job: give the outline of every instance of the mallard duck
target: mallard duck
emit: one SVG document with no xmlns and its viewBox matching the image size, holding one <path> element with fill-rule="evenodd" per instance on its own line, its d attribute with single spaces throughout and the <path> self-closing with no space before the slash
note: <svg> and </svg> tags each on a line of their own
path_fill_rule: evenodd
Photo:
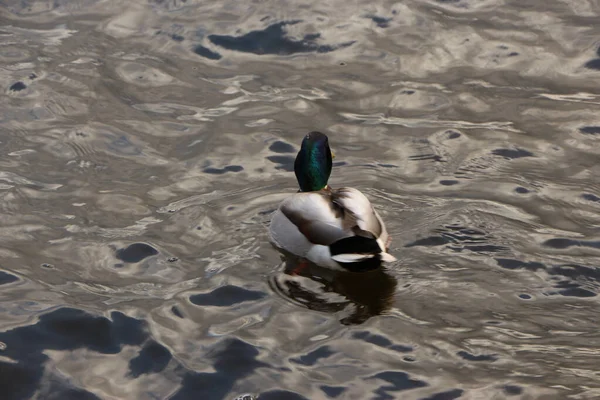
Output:
<svg viewBox="0 0 600 400">
<path fill-rule="evenodd" d="M 331 173 L 333 157 L 327 136 L 319 132 L 310 132 L 304 138 L 294 164 L 295 173 L 299 186 L 299 191 L 283 201 L 273 215 L 270 226 L 271 241 L 279 248 L 324 267 L 355 272 L 375 269 L 380 266 L 382 261 L 387 262 L 396 261 L 395 257 L 386 252 L 391 239 L 382 220 L 365 195 L 356 189 L 345 187 L 334 189 L 327 184 Z"/>
</svg>

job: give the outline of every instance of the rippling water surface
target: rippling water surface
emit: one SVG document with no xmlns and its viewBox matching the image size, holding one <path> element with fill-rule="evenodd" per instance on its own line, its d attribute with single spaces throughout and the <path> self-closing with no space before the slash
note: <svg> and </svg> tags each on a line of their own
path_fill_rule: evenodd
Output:
<svg viewBox="0 0 600 400">
<path fill-rule="evenodd" d="M 594 0 L 280 1 L 133 0 L 5 0 L 0 2 L 0 76 L 4 93 L 0 100 L 0 390 L 3 399 L 298 399 L 600 399 L 599 355 L 600 233 L 600 3 Z M 272 211 L 285 196 L 297 190 L 292 164 L 301 139 L 310 129 L 327 132 L 337 157 L 331 184 L 357 187 L 366 193 L 387 222 L 397 262 L 382 270 L 358 276 L 311 267 L 298 276 L 289 274 L 296 261 L 284 258 L 268 243 L 267 228 Z"/>
</svg>

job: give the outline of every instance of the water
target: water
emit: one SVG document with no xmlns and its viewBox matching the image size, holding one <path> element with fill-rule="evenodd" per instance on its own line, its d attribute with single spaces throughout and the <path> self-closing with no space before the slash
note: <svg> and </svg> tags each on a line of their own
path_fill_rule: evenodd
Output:
<svg viewBox="0 0 600 400">
<path fill-rule="evenodd" d="M 598 311 L 600 227 L 600 112 L 600 4 L 590 0 L 535 1 L 465 0 L 441 1 L 238 1 L 8 0 L 1 2 L 0 69 L 4 94 L 0 99 L 0 385 L 3 399 L 251 399 L 595 399 L 600 398 Z M 327 132 L 336 155 L 331 185 L 356 187 L 368 195 L 384 219 L 393 238 L 390 252 L 400 260 L 384 269 L 358 277 L 312 267 L 297 277 L 285 273 L 295 266 L 268 244 L 267 228 L 271 213 L 285 196 L 296 191 L 292 162 L 302 137 L 311 129 Z"/>
</svg>

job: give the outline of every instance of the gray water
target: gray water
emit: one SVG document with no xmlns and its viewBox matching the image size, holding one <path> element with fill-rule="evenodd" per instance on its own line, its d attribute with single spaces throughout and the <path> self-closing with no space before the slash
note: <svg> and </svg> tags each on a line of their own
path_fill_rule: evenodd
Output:
<svg viewBox="0 0 600 400">
<path fill-rule="evenodd" d="M 0 100 L 0 386 L 1 399 L 231 399 L 238 397 L 266 399 L 600 399 L 600 335 L 598 327 L 600 280 L 600 166 L 600 3 L 594 0 L 530 1 L 517 0 L 297 1 L 243 1 L 5 0 L 0 3 L 0 75 L 4 93 Z M 336 156 L 331 185 L 356 187 L 368 196 L 386 222 L 393 239 L 390 251 L 399 261 L 365 275 L 335 273 L 313 267 L 297 276 L 289 273 L 295 262 L 280 255 L 268 242 L 267 229 L 271 213 L 285 196 L 297 191 L 292 164 L 302 137 L 312 129 L 327 133 Z"/>
</svg>

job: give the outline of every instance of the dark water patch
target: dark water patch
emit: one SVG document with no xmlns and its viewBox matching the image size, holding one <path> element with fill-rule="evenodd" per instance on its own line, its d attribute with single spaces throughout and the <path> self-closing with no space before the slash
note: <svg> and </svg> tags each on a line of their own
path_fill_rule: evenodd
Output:
<svg viewBox="0 0 600 400">
<path fill-rule="evenodd" d="M 403 361 L 410 362 L 414 362 L 416 361 L 415 357 L 411 356 L 404 356 L 403 359 Z"/>
<path fill-rule="evenodd" d="M 259 353 L 256 347 L 236 338 L 227 338 L 220 342 L 210 351 L 206 354 L 205 359 L 212 361 L 213 372 L 197 372 L 184 370 L 182 366 L 177 368 L 176 372 L 185 371 L 179 390 L 169 399 L 176 400 L 201 399 L 225 399 L 236 382 L 255 372 L 260 368 L 266 368 L 270 365 L 256 359 Z"/>
<path fill-rule="evenodd" d="M 543 243 L 544 246 L 550 247 L 556 249 L 564 249 L 575 246 L 579 246 L 580 242 L 580 241 L 564 238 L 554 238 L 548 240 Z"/>
<path fill-rule="evenodd" d="M 595 58 L 597 59 L 593 59 L 584 64 L 585 67 L 589 69 L 600 70 L 600 58 Z"/>
<path fill-rule="evenodd" d="M 497 360 L 498 358 L 497 356 L 493 354 L 489 355 L 474 355 L 465 351 L 460 351 L 456 354 L 465 360 L 470 361 L 479 362 L 484 361 L 488 361 L 492 362 Z"/>
<path fill-rule="evenodd" d="M 402 352 L 409 352 L 413 351 L 413 347 L 403 345 L 393 344 L 393 342 L 387 338 L 383 336 L 378 334 L 374 334 L 367 331 L 357 331 L 352 336 L 353 338 L 363 340 L 367 342 L 381 347 L 388 348 L 395 351 Z"/>
<path fill-rule="evenodd" d="M 387 392 L 397 392 L 429 386 L 426 382 L 410 378 L 408 374 L 404 372 L 394 371 L 385 371 L 364 379 L 379 379 L 388 382 L 390 385 L 381 386 L 374 391 L 380 396 L 376 399 L 387 400 L 392 400 L 399 397 L 390 394 Z"/>
<path fill-rule="evenodd" d="M 329 346 L 323 346 L 309 353 L 299 357 L 295 358 L 291 358 L 290 361 L 299 364 L 306 366 L 312 366 L 316 364 L 319 360 L 330 357 L 332 355 L 336 353 L 331 350 Z"/>
<path fill-rule="evenodd" d="M 229 172 L 233 172 L 235 173 L 243 171 L 245 169 L 241 166 L 237 165 L 230 165 L 232 166 L 227 166 L 223 168 L 220 168 L 208 167 L 202 170 L 205 173 L 217 175 L 221 175 Z"/>
<path fill-rule="evenodd" d="M 580 128 L 579 131 L 584 134 L 595 135 L 596 135 L 600 134 L 600 126 L 586 126 Z"/>
<path fill-rule="evenodd" d="M 448 139 L 456 139 L 460 137 L 461 137 L 461 133 L 460 133 L 456 131 L 451 130 L 447 130 L 445 133 L 448 135 Z"/>
<path fill-rule="evenodd" d="M 513 396 L 522 394 L 523 390 L 520 386 L 514 385 L 506 385 L 504 386 L 503 387 L 503 391 L 508 395 Z"/>
<path fill-rule="evenodd" d="M 431 160 L 437 162 L 444 162 L 444 161 L 441 156 L 434 154 L 425 154 L 421 155 L 410 156 L 408 160 L 415 161 L 420 161 Z"/>
<path fill-rule="evenodd" d="M 413 351 L 413 349 L 411 346 L 399 345 L 396 344 L 389 347 L 390 350 L 392 350 L 403 353 L 407 353 Z"/>
<path fill-rule="evenodd" d="M 230 306 L 248 301 L 260 300 L 267 295 L 263 292 L 245 289 L 237 286 L 230 285 L 226 285 L 215 289 L 211 292 L 207 293 L 197 294 L 190 296 L 190 302 L 196 305 L 203 306 L 210 306 L 225 307 Z"/>
<path fill-rule="evenodd" d="M 184 41 L 184 37 L 180 35 L 176 34 L 171 34 L 170 36 L 172 40 L 177 41 L 175 42 L 180 42 Z"/>
<path fill-rule="evenodd" d="M 550 239 L 544 242 L 543 245 L 549 247 L 556 249 L 566 249 L 570 247 L 586 247 L 591 248 L 600 249 L 600 241 L 593 241 L 577 240 L 565 238 L 553 238 L 555 239 Z"/>
<path fill-rule="evenodd" d="M 600 202 L 600 197 L 597 196 L 593 194 L 591 194 L 585 193 L 581 195 L 581 199 L 582 198 L 585 200 L 593 202 Z"/>
<path fill-rule="evenodd" d="M 267 159 L 273 163 L 278 164 L 276 167 L 277 170 L 282 170 L 290 172 L 294 171 L 294 167 L 295 157 L 289 156 L 268 156 Z"/>
<path fill-rule="evenodd" d="M 385 337 L 381 335 L 371 333 L 367 331 L 357 331 L 352 336 L 353 338 L 363 340 L 369 343 L 382 347 L 387 347 L 393 344 L 390 340 Z"/>
<path fill-rule="evenodd" d="M 340 396 L 346 389 L 345 387 L 337 387 L 325 385 L 323 385 L 319 388 L 330 398 L 336 398 Z"/>
<path fill-rule="evenodd" d="M 2 271 L 0 271 L 0 285 L 3 285 L 18 281 L 19 279 L 18 277 L 9 273 Z"/>
<path fill-rule="evenodd" d="M 309 399 L 295 392 L 287 391 L 289 390 L 283 390 L 277 389 L 275 390 L 271 390 L 267 392 L 261 393 L 259 397 L 260 400 L 309 400 Z"/>
<path fill-rule="evenodd" d="M 34 73 L 32 73 L 29 75 L 29 79 L 32 80 L 36 79 L 37 77 L 38 76 Z"/>
<path fill-rule="evenodd" d="M 370 18 L 378 27 L 383 28 L 388 28 L 389 26 L 389 22 L 393 19 L 391 18 L 386 18 L 373 15 L 369 15 L 365 18 Z"/>
<path fill-rule="evenodd" d="M 27 87 L 23 82 L 19 81 L 10 86 L 9 90 L 15 92 L 21 91 L 27 88 Z"/>
<path fill-rule="evenodd" d="M 551 267 L 548 272 L 553 275 L 558 275 L 566 277 L 573 279 L 584 279 L 597 282 L 600 282 L 600 269 L 595 267 L 589 267 L 581 265 L 574 264 L 570 265 L 559 265 Z"/>
<path fill-rule="evenodd" d="M 519 55 L 519 53 L 517 52 L 512 52 L 507 55 L 509 57 L 515 57 Z"/>
<path fill-rule="evenodd" d="M 270 145 L 269 150 L 276 153 L 295 153 L 296 151 L 294 147 L 292 145 L 282 141 L 277 140 L 279 141 L 276 141 Z"/>
<path fill-rule="evenodd" d="M 24 363 L 13 363 L 0 361 L 0 388 L 8 400 L 21 400 L 33 398 L 37 386 L 43 372 L 41 366 L 37 365 L 24 365 Z"/>
<path fill-rule="evenodd" d="M 123 249 L 118 249 L 116 252 L 116 258 L 124 262 L 129 263 L 135 263 L 139 262 L 148 257 L 156 255 L 159 253 L 156 249 L 149 245 L 145 243 L 134 243 Z"/>
<path fill-rule="evenodd" d="M 459 181 L 457 180 L 442 180 L 438 183 L 444 186 L 450 186 L 454 185 L 459 184 Z"/>
<path fill-rule="evenodd" d="M 207 48 L 201 45 L 196 45 L 193 50 L 196 54 L 202 57 L 212 60 L 218 60 L 222 58 L 222 55 Z"/>
<path fill-rule="evenodd" d="M 528 300 L 532 299 L 532 296 L 528 294 L 519 294 L 518 297 L 524 300 Z"/>
<path fill-rule="evenodd" d="M 385 168 L 398 168 L 398 166 L 393 164 L 378 163 L 377 165 L 380 167 Z"/>
<path fill-rule="evenodd" d="M 596 293 L 590 291 L 582 288 L 570 288 L 559 291 L 559 294 L 566 297 L 575 297 L 584 298 L 595 297 Z"/>
<path fill-rule="evenodd" d="M 438 393 L 437 393 L 422 399 L 420 400 L 452 400 L 460 398 L 464 392 L 462 389 L 455 389 L 447 391 Z"/>
<path fill-rule="evenodd" d="M 171 308 L 171 312 L 176 316 L 183 319 L 184 317 L 184 316 L 176 305 Z"/>
<path fill-rule="evenodd" d="M 514 149 L 496 149 L 492 151 L 492 154 L 495 155 L 503 157 L 507 159 L 515 159 L 528 157 L 532 157 L 535 155 L 534 154 L 526 150 L 518 148 Z"/>
<path fill-rule="evenodd" d="M 70 308 L 61 308 L 47 314 L 42 315 L 35 324 L 19 327 L 0 333 L 0 341 L 8 345 L 1 355 L 13 361 L 9 363 L 0 361 L 0 391 L 6 396 L 7 392 L 15 399 L 31 398 L 45 373 L 45 364 L 49 359 L 45 352 L 49 350 L 71 351 L 82 348 L 104 354 L 118 354 L 124 345 L 139 346 L 149 338 L 145 322 L 127 316 L 119 312 L 111 312 L 111 319 L 104 317 L 91 315 L 81 310 Z M 59 384 L 61 388 L 55 388 L 55 392 L 74 393 L 80 391 L 69 384 Z M 94 398 L 86 395 L 82 393 L 82 398 Z"/>
<path fill-rule="evenodd" d="M 348 163 L 344 161 L 340 161 L 338 162 L 333 162 L 332 165 L 334 167 L 339 167 L 343 166 L 348 165 Z"/>
<path fill-rule="evenodd" d="M 515 188 L 515 192 L 521 194 L 526 194 L 530 192 L 529 190 L 523 187 L 519 186 Z"/>
<path fill-rule="evenodd" d="M 262 30 L 251 31 L 241 36 L 217 35 L 209 35 L 208 38 L 213 44 L 224 48 L 230 50 L 261 55 L 267 54 L 280 55 L 287 55 L 310 52 L 325 53 L 329 52 L 352 45 L 354 41 L 342 43 L 334 46 L 330 45 L 320 45 L 315 42 L 320 36 L 320 34 L 307 34 L 300 40 L 294 40 L 287 37 L 284 28 L 287 25 L 293 25 L 302 21 L 297 20 L 292 21 L 285 21 L 273 24 Z"/>
<path fill-rule="evenodd" d="M 546 266 L 544 264 L 537 262 L 525 262 L 513 259 L 500 258 L 496 258 L 495 260 L 501 268 L 510 269 L 508 270 L 525 269 L 531 271 L 536 271 L 539 269 L 546 269 Z"/>
<path fill-rule="evenodd" d="M 164 370 L 172 358 L 171 354 L 168 349 L 153 340 L 149 340 L 140 351 L 137 357 L 130 360 L 129 365 L 129 375 L 136 378 L 144 374 L 156 373 Z"/>
</svg>

